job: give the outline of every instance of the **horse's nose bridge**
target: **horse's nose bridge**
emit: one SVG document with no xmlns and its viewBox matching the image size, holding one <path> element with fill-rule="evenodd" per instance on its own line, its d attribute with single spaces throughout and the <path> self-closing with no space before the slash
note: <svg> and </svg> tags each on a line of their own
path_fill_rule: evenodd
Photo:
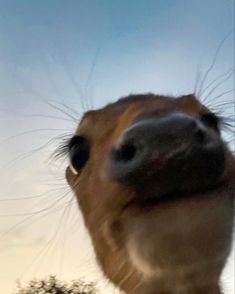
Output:
<svg viewBox="0 0 235 294">
<path fill-rule="evenodd" d="M 145 116 L 145 118 L 137 119 L 132 125 L 125 129 L 115 144 L 115 148 L 119 148 L 123 145 L 129 145 L 131 144 L 137 147 L 150 147 L 157 148 L 159 152 L 160 149 L 165 150 L 169 149 L 169 147 L 173 148 L 182 143 L 202 140 L 205 136 L 206 131 L 202 124 L 195 118 L 186 114 L 179 112 L 173 112 L 159 117 L 155 116 Z"/>
<path fill-rule="evenodd" d="M 118 142 L 123 135 L 134 126 L 140 122 L 141 123 L 148 119 L 152 118 L 156 120 L 159 116 L 165 115 L 173 111 L 171 105 L 171 109 L 166 103 L 162 101 L 158 101 L 157 103 L 152 101 L 147 101 L 149 102 L 141 103 L 136 102 L 131 104 L 130 104 L 117 121 L 115 131 L 113 132 L 111 140 L 114 145 Z"/>
<path fill-rule="evenodd" d="M 191 136 L 194 131 L 199 128 L 199 124 L 196 119 L 185 114 L 177 112 L 173 112 L 161 117 L 154 117 L 146 118 L 145 120 L 141 120 L 133 124 L 126 132 L 127 136 L 139 138 L 143 140 L 148 139 L 156 141 L 167 142 L 170 140 L 174 141 L 176 139 L 183 139 Z"/>
</svg>

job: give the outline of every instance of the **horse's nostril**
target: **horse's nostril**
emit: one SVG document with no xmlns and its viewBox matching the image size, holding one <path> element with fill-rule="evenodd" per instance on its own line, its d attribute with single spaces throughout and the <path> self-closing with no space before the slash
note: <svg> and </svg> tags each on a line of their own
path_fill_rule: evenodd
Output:
<svg viewBox="0 0 235 294">
<path fill-rule="evenodd" d="M 128 162 L 132 160 L 135 157 L 137 150 L 136 146 L 130 143 L 126 143 L 121 146 L 116 150 L 115 149 L 114 157 L 116 161 Z"/>
<path fill-rule="evenodd" d="M 195 139 L 197 143 L 202 144 L 206 143 L 206 136 L 207 138 L 205 131 L 201 129 L 197 129 L 195 133 Z"/>
</svg>

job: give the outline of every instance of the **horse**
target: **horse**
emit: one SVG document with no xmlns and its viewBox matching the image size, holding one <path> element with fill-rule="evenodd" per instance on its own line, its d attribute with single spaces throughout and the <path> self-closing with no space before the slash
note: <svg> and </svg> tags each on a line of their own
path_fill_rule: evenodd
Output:
<svg viewBox="0 0 235 294">
<path fill-rule="evenodd" d="M 84 219 L 85 224 L 91 238 L 97 260 L 105 276 L 125 294 L 221 294 L 220 277 L 231 249 L 234 214 L 235 176 L 235 157 L 223 139 L 221 133 L 223 119 L 205 105 L 193 94 L 175 97 L 158 95 L 150 93 L 124 97 L 97 110 L 90 110 L 84 114 L 74 134 L 65 145 L 70 162 L 66 170 L 66 178 L 76 198 Z"/>
</svg>

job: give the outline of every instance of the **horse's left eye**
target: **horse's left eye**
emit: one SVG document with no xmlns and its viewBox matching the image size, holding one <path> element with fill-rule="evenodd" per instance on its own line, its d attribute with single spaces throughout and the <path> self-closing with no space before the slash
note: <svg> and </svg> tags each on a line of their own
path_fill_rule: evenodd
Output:
<svg viewBox="0 0 235 294">
<path fill-rule="evenodd" d="M 77 172 L 81 170 L 89 159 L 90 152 L 90 148 L 88 140 L 85 137 L 81 136 L 74 136 L 70 141 L 68 145 L 69 155 L 70 160 L 71 164 L 73 167 Z"/>
</svg>

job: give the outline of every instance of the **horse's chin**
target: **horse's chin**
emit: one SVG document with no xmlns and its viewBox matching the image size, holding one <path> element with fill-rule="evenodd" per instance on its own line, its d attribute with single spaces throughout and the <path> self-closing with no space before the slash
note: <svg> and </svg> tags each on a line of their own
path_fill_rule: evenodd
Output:
<svg viewBox="0 0 235 294">
<path fill-rule="evenodd" d="M 163 199 L 153 200 L 147 202 L 143 205 L 133 203 L 125 213 L 128 224 L 128 250 L 134 264 L 144 275 L 155 275 L 159 273 L 167 273 L 168 278 L 171 272 L 173 277 L 179 270 L 187 273 L 192 272 L 196 279 L 197 272 L 200 268 L 200 275 L 204 273 L 206 275 L 208 271 L 214 272 L 213 267 L 217 268 L 215 275 L 219 276 L 229 254 L 232 235 L 233 219 L 233 199 L 228 190 L 226 183 L 222 182 L 217 185 L 204 190 L 196 191 L 191 191 L 169 195 Z"/>
</svg>

